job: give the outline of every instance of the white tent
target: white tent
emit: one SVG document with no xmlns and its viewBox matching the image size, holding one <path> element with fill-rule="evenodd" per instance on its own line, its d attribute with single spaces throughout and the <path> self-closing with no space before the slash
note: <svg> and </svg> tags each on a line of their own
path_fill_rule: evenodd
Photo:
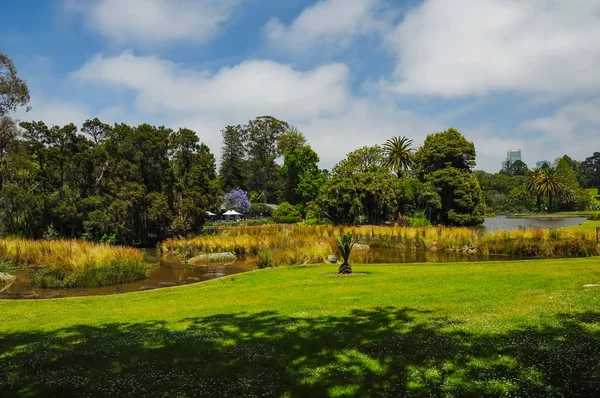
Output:
<svg viewBox="0 0 600 398">
<path fill-rule="evenodd" d="M 208 211 L 205 213 L 209 216 L 215 216 L 216 214 L 209 211 Z"/>
<path fill-rule="evenodd" d="M 228 216 L 238 216 L 242 215 L 242 214 L 234 210 L 228 210 L 227 212 L 223 213 L 223 215 Z"/>
</svg>

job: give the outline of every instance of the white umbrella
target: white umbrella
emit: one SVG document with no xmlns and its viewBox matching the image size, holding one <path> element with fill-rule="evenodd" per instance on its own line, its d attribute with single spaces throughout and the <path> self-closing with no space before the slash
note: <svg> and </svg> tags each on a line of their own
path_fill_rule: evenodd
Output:
<svg viewBox="0 0 600 398">
<path fill-rule="evenodd" d="M 228 210 L 228 211 L 224 213 L 222 214 L 227 216 L 230 215 L 242 215 L 242 214 L 234 210 Z"/>
<path fill-rule="evenodd" d="M 213 213 L 209 211 L 208 211 L 205 213 L 209 216 L 214 216 L 217 215 Z"/>
</svg>

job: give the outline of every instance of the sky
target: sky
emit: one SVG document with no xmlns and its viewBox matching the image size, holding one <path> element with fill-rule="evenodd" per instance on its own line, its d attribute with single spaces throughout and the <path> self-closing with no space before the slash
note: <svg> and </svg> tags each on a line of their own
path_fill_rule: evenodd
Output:
<svg viewBox="0 0 600 398">
<path fill-rule="evenodd" d="M 565 154 L 581 161 L 600 149 L 600 2 L 596 0 L 152 0 L 10 0 L 2 3 L 0 30 L 0 51 L 12 58 L 21 77 L 27 80 L 32 96 L 32 111 L 17 113 L 19 120 L 42 120 L 48 124 L 81 123 L 96 116 L 106 123 L 150 124 L 192 128 L 219 158 L 222 129 L 227 125 L 243 124 L 257 116 L 271 115 L 298 127 L 321 158 L 321 166 L 329 169 L 351 151 L 365 145 L 381 144 L 393 136 L 408 136 L 419 146 L 428 135 L 454 126 L 476 145 L 478 169 L 498 172 L 508 149 L 522 149 L 524 161 L 532 168 L 538 160 L 552 160 Z"/>
</svg>

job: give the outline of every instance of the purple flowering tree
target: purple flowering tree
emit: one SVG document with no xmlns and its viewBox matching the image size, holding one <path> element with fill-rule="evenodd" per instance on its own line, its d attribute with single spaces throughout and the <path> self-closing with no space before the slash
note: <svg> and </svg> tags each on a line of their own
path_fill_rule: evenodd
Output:
<svg viewBox="0 0 600 398">
<path fill-rule="evenodd" d="M 236 188 L 232 190 L 224 196 L 224 204 L 227 209 L 233 209 L 240 213 L 245 214 L 249 212 L 251 205 L 248 199 L 248 195 L 245 191 Z"/>
</svg>

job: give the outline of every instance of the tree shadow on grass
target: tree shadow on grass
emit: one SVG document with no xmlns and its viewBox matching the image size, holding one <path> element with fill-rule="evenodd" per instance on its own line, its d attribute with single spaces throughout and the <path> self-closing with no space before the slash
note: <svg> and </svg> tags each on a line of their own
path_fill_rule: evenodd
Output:
<svg viewBox="0 0 600 398">
<path fill-rule="evenodd" d="M 438 317 L 432 312 L 411 309 L 380 308 L 371 310 L 356 310 L 347 316 L 326 316 L 315 318 L 287 317 L 274 312 L 230 314 L 182 320 L 178 323 L 155 322 L 135 324 L 110 324 L 99 327 L 82 325 L 47 333 L 12 333 L 0 337 L 0 396 L 209 396 L 287 396 L 291 397 L 352 396 L 537 396 L 600 396 L 600 312 L 589 312 L 574 316 L 559 316 L 536 328 L 525 328 L 502 333 L 480 334 L 469 332 L 469 325 Z"/>
</svg>

